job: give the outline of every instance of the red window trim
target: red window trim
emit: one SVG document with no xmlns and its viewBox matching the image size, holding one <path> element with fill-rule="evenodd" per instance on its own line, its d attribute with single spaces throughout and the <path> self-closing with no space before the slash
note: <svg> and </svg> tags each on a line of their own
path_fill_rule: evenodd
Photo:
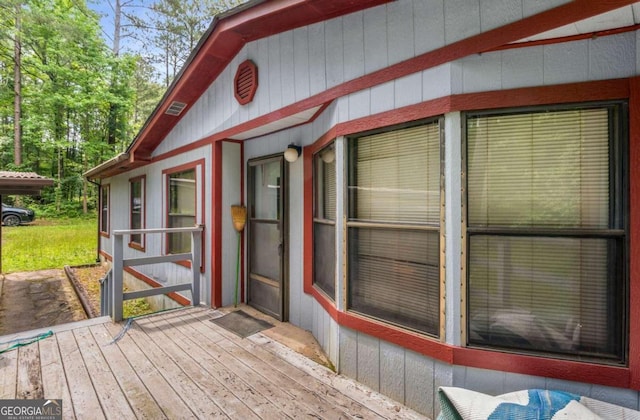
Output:
<svg viewBox="0 0 640 420">
<path fill-rule="evenodd" d="M 204 225 L 204 219 L 206 214 L 205 209 L 205 186 L 206 182 L 205 165 L 205 158 L 162 170 L 163 179 L 165 182 L 164 209 L 164 226 L 168 226 L 169 222 L 169 218 L 168 213 L 169 205 L 168 201 L 169 197 L 169 187 L 168 176 L 174 173 L 194 169 L 196 174 L 196 190 L 198 190 L 198 183 L 200 183 L 199 187 L 200 191 L 201 205 L 199 210 L 197 204 L 198 198 L 196 194 L 196 200 L 195 207 L 199 214 L 196 214 L 196 222 L 199 215 Z M 174 263 L 190 269 L 191 269 L 191 261 L 179 261 Z M 203 230 L 202 238 L 201 255 L 205 256 L 205 235 Z M 165 233 L 164 248 L 163 253 L 166 253 L 168 249 L 168 235 Z M 204 274 L 206 267 L 204 258 L 202 258 L 200 272 Z M 198 167 L 201 168 L 201 179 L 198 178 Z"/>
<path fill-rule="evenodd" d="M 146 175 L 141 175 L 129 179 L 129 206 L 131 206 L 130 198 L 131 198 L 131 183 L 139 181 L 141 182 L 142 210 L 141 228 L 144 229 L 146 228 L 146 214 L 147 216 L 146 207 Z M 141 241 L 140 243 L 136 242 L 130 240 L 128 244 L 130 248 L 145 252 L 146 239 L 146 235 L 140 235 Z M 131 207 L 129 209 L 129 228 L 132 229 L 131 224 Z"/>
<path fill-rule="evenodd" d="M 311 295 L 338 324 L 367 334 L 450 364 L 488 369 L 640 390 L 640 229 L 631 229 L 629 257 L 630 272 L 629 357 L 628 367 L 622 367 L 556 359 L 545 357 L 453 346 L 444 342 L 352 313 L 339 311 L 334 304 L 313 286 L 313 155 L 337 137 L 457 111 L 465 111 L 514 107 L 622 99 L 629 99 L 629 143 L 630 223 L 640 219 L 640 107 L 640 76 L 629 79 L 621 79 L 468 94 L 454 95 L 338 124 L 330 129 L 314 143 L 306 147 L 303 155 L 304 169 L 304 268 L 304 292 Z"/>
<path fill-rule="evenodd" d="M 110 201 L 110 184 L 105 184 L 100 186 L 101 191 L 100 196 L 99 224 L 99 235 L 106 238 L 110 238 L 110 218 L 111 214 Z M 106 222 L 107 230 L 105 231 L 102 230 L 103 224 L 103 214 L 102 210 L 103 204 L 103 196 L 102 192 L 106 190 L 107 197 L 107 220 Z"/>
</svg>

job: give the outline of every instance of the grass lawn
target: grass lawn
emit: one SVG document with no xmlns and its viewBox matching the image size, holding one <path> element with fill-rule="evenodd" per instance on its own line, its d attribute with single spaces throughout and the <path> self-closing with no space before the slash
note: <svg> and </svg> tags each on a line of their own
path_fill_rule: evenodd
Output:
<svg viewBox="0 0 640 420">
<path fill-rule="evenodd" d="M 66 264 L 71 266 L 95 263 L 97 254 L 97 221 L 92 219 L 70 219 L 66 220 L 36 220 L 34 224 L 15 227 L 2 226 L 2 273 L 7 273 L 55 268 L 62 269 Z"/>
</svg>

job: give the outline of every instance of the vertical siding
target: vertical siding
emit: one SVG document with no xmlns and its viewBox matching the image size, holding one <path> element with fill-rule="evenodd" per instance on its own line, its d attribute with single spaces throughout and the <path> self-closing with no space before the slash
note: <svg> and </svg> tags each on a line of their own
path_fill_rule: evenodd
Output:
<svg viewBox="0 0 640 420">
<path fill-rule="evenodd" d="M 470 56 L 451 63 L 451 85 L 452 93 L 467 93 L 535 86 L 559 84 L 630 77 L 636 74 L 638 44 L 635 31 L 621 34 L 592 39 L 496 52 Z"/>
<path fill-rule="evenodd" d="M 480 0 L 480 25 L 483 32 L 502 26 L 512 21 L 520 20 L 523 16 L 523 5 L 521 0 Z"/>
<path fill-rule="evenodd" d="M 242 199 L 241 194 L 241 173 L 242 169 L 241 152 L 241 146 L 236 143 L 225 142 L 222 146 L 222 177 L 224 181 L 222 191 L 222 294 L 222 306 L 233 304 L 234 300 L 235 286 L 236 280 L 237 242 L 239 239 L 238 234 L 234 228 L 231 216 L 231 205 L 240 204 Z"/>
<path fill-rule="evenodd" d="M 462 204 L 461 192 L 463 187 L 461 177 L 462 166 L 461 157 L 461 146 L 462 142 L 461 119 L 460 112 L 445 115 L 445 148 L 444 152 L 445 162 L 445 224 L 444 228 L 445 238 L 445 250 L 462 250 L 461 212 Z M 445 256 L 445 299 L 445 342 L 454 345 L 461 345 L 461 330 L 460 326 L 461 312 L 460 302 L 461 292 L 460 280 L 461 272 L 461 257 L 460 252 L 447 252 Z"/>
<path fill-rule="evenodd" d="M 515 0 L 399 0 L 390 3 L 247 43 L 221 74 L 154 151 L 156 156 L 186 144 L 256 118 L 345 82 L 479 33 L 509 23 L 526 16 L 566 3 L 568 0 L 549 0 L 530 2 Z M 244 59 L 251 59 L 256 63 L 259 73 L 259 86 L 253 102 L 241 107 L 233 96 L 233 79 L 238 66 Z M 419 87 L 423 81 L 409 79 L 397 82 Z M 401 94 L 395 98 L 401 102 L 414 103 L 412 98 Z M 470 68 L 465 77 L 475 86 L 474 70 Z M 617 54 L 604 47 L 593 54 Z M 551 62 L 548 70 L 553 72 L 558 64 Z M 414 95 L 414 91 L 406 91 L 408 96 Z M 550 60 L 557 55 L 551 52 Z M 628 48 L 618 52 L 623 55 Z M 370 95 L 380 94 L 380 89 Z M 594 73 L 603 72 L 594 68 Z"/>
</svg>

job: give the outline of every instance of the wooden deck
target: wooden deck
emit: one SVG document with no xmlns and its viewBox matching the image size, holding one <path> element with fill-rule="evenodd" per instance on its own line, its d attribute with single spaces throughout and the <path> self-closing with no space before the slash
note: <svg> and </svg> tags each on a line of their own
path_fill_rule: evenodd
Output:
<svg viewBox="0 0 640 420">
<path fill-rule="evenodd" d="M 260 333 L 242 339 L 209 321 L 220 312 L 209 309 L 192 308 L 157 314 L 135 320 L 123 338 L 114 344 L 108 344 L 123 328 L 123 324 L 115 324 L 103 317 L 57 328 L 51 337 L 0 355 L 0 399 L 34 398 L 63 399 L 64 419 L 200 418 L 263 419 L 311 418 L 407 419 L 424 417 L 352 380 L 336 374 Z M 0 337 L 2 344 L 12 337 Z"/>
</svg>

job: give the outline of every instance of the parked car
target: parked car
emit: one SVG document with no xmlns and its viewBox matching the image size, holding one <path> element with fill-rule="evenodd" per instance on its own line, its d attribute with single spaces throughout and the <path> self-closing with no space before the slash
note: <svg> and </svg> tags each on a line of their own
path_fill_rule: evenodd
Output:
<svg viewBox="0 0 640 420">
<path fill-rule="evenodd" d="M 33 210 L 10 206 L 2 203 L 2 224 L 6 226 L 15 226 L 32 222 L 35 218 L 35 214 Z"/>
</svg>

